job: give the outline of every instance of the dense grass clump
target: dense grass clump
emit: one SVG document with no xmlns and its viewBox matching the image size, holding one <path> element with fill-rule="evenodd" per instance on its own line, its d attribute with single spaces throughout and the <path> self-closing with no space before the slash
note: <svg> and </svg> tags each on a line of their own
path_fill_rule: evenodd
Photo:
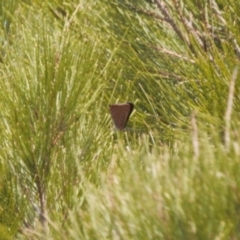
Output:
<svg viewBox="0 0 240 240">
<path fill-rule="evenodd" d="M 21 1 L 15 0 L 0 3 L 0 211 L 0 239 L 185 239 L 240 239 L 239 196 L 240 177 L 239 158 L 240 153 L 239 108 L 239 13 L 239 2 L 213 1 L 202 3 L 194 0 L 174 1 L 123 0 L 105 1 Z M 113 131 L 108 104 L 133 101 L 135 109 L 129 121 L 127 131 Z"/>
</svg>

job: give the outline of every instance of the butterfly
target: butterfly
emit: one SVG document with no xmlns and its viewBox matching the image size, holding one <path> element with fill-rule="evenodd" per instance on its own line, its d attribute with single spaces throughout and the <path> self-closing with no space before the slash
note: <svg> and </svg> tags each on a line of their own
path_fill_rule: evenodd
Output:
<svg viewBox="0 0 240 240">
<path fill-rule="evenodd" d="M 124 129 L 131 114 L 134 108 L 134 104 L 132 103 L 122 103 L 120 104 L 115 104 L 109 105 L 110 109 L 110 113 L 115 126 L 117 130 L 122 130 Z"/>
</svg>

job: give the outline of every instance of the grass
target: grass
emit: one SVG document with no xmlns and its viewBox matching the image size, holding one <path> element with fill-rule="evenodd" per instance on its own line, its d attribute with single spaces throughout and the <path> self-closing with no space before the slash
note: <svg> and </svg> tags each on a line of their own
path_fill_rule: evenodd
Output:
<svg viewBox="0 0 240 240">
<path fill-rule="evenodd" d="M 15 1 L 10 4 L 1 3 L 0 18 L 1 25 L 0 104 L 1 119 L 0 124 L 0 233 L 1 239 L 239 239 L 239 180 L 239 130 L 238 31 L 238 3 L 225 3 L 212 2 L 211 6 L 188 0 L 182 5 L 176 1 L 135 1 L 97 1 L 63 2 L 55 0 L 50 2 Z M 123 132 L 113 132 L 108 105 L 116 102 L 134 102 L 135 109 L 128 124 L 131 130 Z"/>
</svg>

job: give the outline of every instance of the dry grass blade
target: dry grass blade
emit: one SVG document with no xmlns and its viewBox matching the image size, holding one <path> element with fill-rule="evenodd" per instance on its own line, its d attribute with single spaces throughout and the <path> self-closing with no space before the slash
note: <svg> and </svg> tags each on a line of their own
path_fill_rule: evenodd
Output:
<svg viewBox="0 0 240 240">
<path fill-rule="evenodd" d="M 229 150 L 230 142 L 230 135 L 231 121 L 231 117 L 233 105 L 234 95 L 235 83 L 237 78 L 238 72 L 238 67 L 235 67 L 235 68 L 232 75 L 229 88 L 229 93 L 228 97 L 227 108 L 225 114 L 225 132 L 224 136 L 225 146 L 227 150 Z"/>
</svg>

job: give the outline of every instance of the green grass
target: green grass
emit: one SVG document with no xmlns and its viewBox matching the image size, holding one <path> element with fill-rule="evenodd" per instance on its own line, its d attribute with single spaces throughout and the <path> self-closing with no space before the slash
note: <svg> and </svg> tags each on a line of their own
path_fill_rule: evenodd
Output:
<svg viewBox="0 0 240 240">
<path fill-rule="evenodd" d="M 0 5 L 0 140 L 0 239 L 181 239 L 240 239 L 239 157 L 240 153 L 239 110 L 239 48 L 239 3 L 223 1 L 205 5 L 193 0 L 186 0 L 179 6 L 176 1 L 122 1 L 45 1 L 30 1 L 4 1 Z M 135 109 L 128 123 L 130 130 L 123 132 L 113 131 L 108 105 L 117 102 L 134 102 Z"/>
</svg>

